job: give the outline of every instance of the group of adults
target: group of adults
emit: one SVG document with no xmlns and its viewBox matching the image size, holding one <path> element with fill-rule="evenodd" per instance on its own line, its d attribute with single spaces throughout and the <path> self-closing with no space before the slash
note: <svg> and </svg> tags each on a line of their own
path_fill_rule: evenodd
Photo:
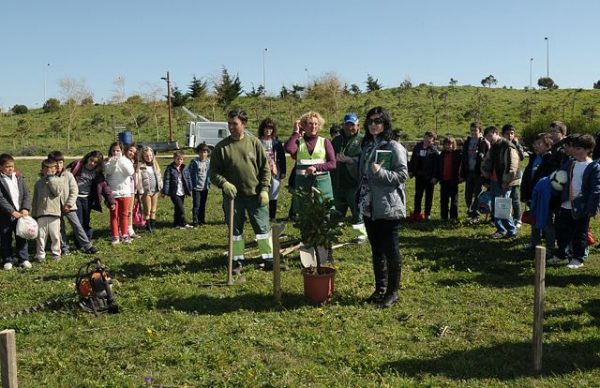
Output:
<svg viewBox="0 0 600 388">
<path fill-rule="evenodd" d="M 274 218 L 278 190 L 285 175 L 283 151 L 288 152 L 295 161 L 295 166 L 290 178 L 295 188 L 311 186 L 316 187 L 321 195 L 334 200 L 335 206 L 332 212 L 343 218 L 349 209 L 352 215 L 351 221 L 358 233 L 357 242 L 369 240 L 372 250 L 375 290 L 366 301 L 386 308 L 397 302 L 401 271 L 401 258 L 399 250 L 399 221 L 406 216 L 404 183 L 409 178 L 407 153 L 403 146 L 395 140 L 390 115 L 383 107 L 376 107 L 368 111 L 364 123 L 366 130 L 364 136 L 359 133 L 359 117 L 354 113 L 345 114 L 342 133 L 332 140 L 322 137 L 319 133 L 325 122 L 319 112 L 307 112 L 294 122 L 292 135 L 282 148 L 278 140 L 274 123 L 267 119 L 259 127 L 259 138 L 246 134 L 248 117 L 244 111 L 235 109 L 228 113 L 227 119 L 230 136 L 218 143 L 211 155 L 210 172 L 211 182 L 223 190 L 224 204 L 234 200 L 233 229 L 233 246 L 234 274 L 242 271 L 244 252 L 243 226 L 247 215 L 254 231 L 265 269 L 271 269 L 273 253 L 269 221 Z M 229 221 L 229 206 L 225 205 L 225 216 Z"/>
</svg>

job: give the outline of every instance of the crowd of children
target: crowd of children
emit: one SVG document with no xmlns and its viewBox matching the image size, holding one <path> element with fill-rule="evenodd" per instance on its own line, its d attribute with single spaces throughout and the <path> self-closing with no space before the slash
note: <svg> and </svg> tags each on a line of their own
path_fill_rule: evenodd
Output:
<svg viewBox="0 0 600 388">
<path fill-rule="evenodd" d="M 407 220 L 414 222 L 424 222 L 431 219 L 435 186 L 440 185 L 440 219 L 459 219 L 459 185 L 465 183 L 464 196 L 468 222 L 477 223 L 481 218 L 479 201 L 482 191 L 490 191 L 492 198 L 492 218 L 496 227 L 492 238 L 511 239 L 521 226 L 521 202 L 527 210 L 523 216 L 532 225 L 530 240 L 525 249 L 530 253 L 544 238 L 550 263 L 567 262 L 569 268 L 581 268 L 587 256 L 587 240 L 590 218 L 596 214 L 600 203 L 600 163 L 590 157 L 595 145 L 594 136 L 583 134 L 567 135 L 567 128 L 563 122 L 551 122 L 548 132 L 535 135 L 526 169 L 522 170 L 520 164 L 526 153 L 515 135 L 515 127 L 507 123 L 500 132 L 494 125 L 483 129 L 478 122 L 470 124 L 470 134 L 460 146 L 452 135 L 441 140 L 443 149 L 438 151 L 435 132 L 425 132 L 423 139 L 414 146 L 408 166 L 409 176 L 415 178 L 414 208 Z M 9 270 L 15 265 L 30 269 L 27 241 L 14 233 L 19 218 L 31 215 L 39 225 L 34 260 L 43 261 L 46 256 L 46 245 L 49 238 L 52 258 L 58 260 L 71 251 L 64 225 L 68 222 L 73 232 L 75 247 L 84 253 L 93 254 L 99 251 L 92 243 L 94 233 L 90 222 L 92 210 L 101 212 L 104 204 L 109 210 L 111 245 L 128 244 L 138 237 L 133 228 L 134 223 L 152 233 L 156 227 L 156 215 L 159 196 L 169 197 L 173 205 L 173 227 L 191 230 L 206 223 L 206 206 L 209 189 L 210 148 L 204 143 L 195 148 L 197 155 L 186 167 L 183 151 L 176 151 L 171 162 L 162 173 L 153 149 L 147 146 L 138 150 L 135 144 L 126 145 L 116 142 L 110 145 L 107 157 L 95 149 L 65 168 L 63 152 L 52 151 L 41 165 L 40 177 L 35 183 L 31 200 L 23 176 L 16 170 L 14 158 L 7 154 L 0 155 L 0 252 L 4 269 Z M 274 121 L 267 119 L 260 124 L 260 139 L 270 158 L 272 181 L 280 185 L 285 175 L 285 159 Z M 494 214 L 494 198 L 512 201 L 512 212 L 508 215 Z M 275 219 L 278 189 L 269 191 L 269 218 Z M 191 225 L 185 215 L 184 204 L 186 196 L 192 196 L 193 206 Z M 551 182 L 550 177 L 557 170 L 564 171 L 565 182 Z M 338 165 L 353 160 L 335 155 Z M 13 234 L 16 241 L 16 252 L 12 251 Z M 425 198 L 424 211 L 422 205 L 423 194 Z M 339 187 L 333 187 L 334 193 L 339 191 Z M 345 116 L 356 118 L 354 113 Z"/>
<path fill-rule="evenodd" d="M 85 254 L 95 254 L 99 250 L 91 243 L 94 231 L 91 226 L 91 210 L 102 212 L 103 202 L 109 210 L 111 245 L 128 244 L 138 237 L 133 228 L 134 213 L 139 211 L 139 216 L 148 232 L 154 232 L 159 195 L 171 197 L 174 207 L 174 227 L 179 228 L 192 228 L 206 223 L 205 212 L 210 181 L 208 176 L 209 148 L 204 143 L 197 147 L 198 157 L 193 159 L 188 169 L 183 162 L 184 154 L 180 151 L 174 152 L 173 161 L 167 168 L 163 177 L 153 149 L 145 146 L 139 155 L 135 144 L 126 145 L 116 142 L 110 145 L 107 158 L 99 151 L 95 150 L 88 153 L 80 160 L 73 161 L 65 169 L 63 152 L 53 151 L 42 162 L 38 180 L 34 184 L 32 197 L 22 175 L 15 167 L 15 159 L 9 154 L 0 154 L 0 251 L 3 269 L 10 270 L 16 265 L 26 269 L 31 267 L 28 250 L 28 240 L 16 234 L 18 220 L 23 217 L 33 216 L 38 226 L 34 261 L 41 262 L 45 260 L 48 240 L 53 260 L 60 260 L 62 256 L 70 254 L 71 248 L 68 243 L 65 222 L 70 224 L 75 241 L 75 247 Z M 182 203 L 187 195 L 193 195 L 193 225 L 187 224 Z M 13 235 L 16 242 L 16 253 L 12 249 Z"/>
</svg>

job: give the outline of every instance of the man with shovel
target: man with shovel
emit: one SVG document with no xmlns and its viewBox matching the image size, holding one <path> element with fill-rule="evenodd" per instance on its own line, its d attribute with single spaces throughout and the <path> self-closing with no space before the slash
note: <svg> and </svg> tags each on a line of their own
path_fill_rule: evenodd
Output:
<svg viewBox="0 0 600 388">
<path fill-rule="evenodd" d="M 228 113 L 228 127 L 231 135 L 218 143 L 211 154 L 210 175 L 211 182 L 222 189 L 225 214 L 226 220 L 230 220 L 229 211 L 229 201 L 234 201 L 233 230 L 233 274 L 241 274 L 245 245 L 243 235 L 245 215 L 247 213 L 256 237 L 257 242 L 266 270 L 273 269 L 273 250 L 270 229 L 268 208 L 271 171 L 264 148 L 258 138 L 246 134 L 247 115 L 243 110 L 234 109 Z"/>
</svg>

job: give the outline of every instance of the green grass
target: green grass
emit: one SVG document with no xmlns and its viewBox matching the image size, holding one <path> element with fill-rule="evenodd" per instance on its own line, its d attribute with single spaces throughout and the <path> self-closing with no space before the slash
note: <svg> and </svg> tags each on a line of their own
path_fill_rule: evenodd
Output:
<svg viewBox="0 0 600 388">
<path fill-rule="evenodd" d="M 436 221 L 402 226 L 400 243 L 403 260 L 401 302 L 385 311 L 361 303 L 374 289 L 369 245 L 353 245 L 335 251 L 338 270 L 334 303 L 324 307 L 311 307 L 304 301 L 298 256 L 290 256 L 290 270 L 282 273 L 283 303 L 277 307 L 272 298 L 272 275 L 248 266 L 244 282 L 227 288 L 224 252 L 227 246 L 226 227 L 222 224 L 221 194 L 213 189 L 209 196 L 208 226 L 198 230 L 175 230 L 171 228 L 172 206 L 168 200 L 160 200 L 158 218 L 161 229 L 153 235 L 144 234 L 130 246 L 109 246 L 108 212 L 93 215 L 94 227 L 100 231 L 96 244 L 115 281 L 120 314 L 95 317 L 74 307 L 74 302 L 0 322 L 0 329 L 16 329 L 20 387 L 111 386 L 143 386 L 146 377 L 152 377 L 156 386 L 337 386 L 341 387 L 420 386 L 595 386 L 600 380 L 600 300 L 598 293 L 600 266 L 595 249 L 583 268 L 573 271 L 561 266 L 547 268 L 543 372 L 537 375 L 532 372 L 533 260 L 519 251 L 528 238 L 528 225 L 523 226 L 517 240 L 506 243 L 485 238 L 494 231 L 490 224 L 475 226 Z M 78 252 L 59 261 L 33 265 L 33 269 L 0 272 L 0 315 L 7 315 L 51 298 L 72 296 L 77 268 L 91 258 Z M 31 188 L 39 161 L 17 161 L 17 167 L 25 171 Z M 286 192 L 280 204 L 279 216 L 285 215 L 290 201 Z M 439 218 L 436 195 L 433 218 Z M 408 185 L 411 208 L 413 180 Z M 299 234 L 288 224 L 289 235 Z M 348 227 L 342 240 L 351 238 Z M 444 336 L 439 335 L 445 326 L 449 328 Z M 248 227 L 247 239 L 254 237 Z M 593 230 L 599 230 L 595 220 Z"/>
</svg>

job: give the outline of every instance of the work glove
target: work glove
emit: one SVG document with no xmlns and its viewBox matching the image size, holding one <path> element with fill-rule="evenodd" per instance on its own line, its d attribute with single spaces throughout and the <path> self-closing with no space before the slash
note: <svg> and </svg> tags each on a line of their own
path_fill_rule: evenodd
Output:
<svg viewBox="0 0 600 388">
<path fill-rule="evenodd" d="M 268 192 L 264 191 L 261 191 L 259 195 L 259 199 L 261 207 L 262 206 L 267 206 L 269 203 L 269 199 Z"/>
<path fill-rule="evenodd" d="M 228 182 L 225 182 L 222 187 L 223 193 L 228 197 L 233 200 L 236 196 L 237 192 L 237 188 L 232 184 Z"/>
</svg>

